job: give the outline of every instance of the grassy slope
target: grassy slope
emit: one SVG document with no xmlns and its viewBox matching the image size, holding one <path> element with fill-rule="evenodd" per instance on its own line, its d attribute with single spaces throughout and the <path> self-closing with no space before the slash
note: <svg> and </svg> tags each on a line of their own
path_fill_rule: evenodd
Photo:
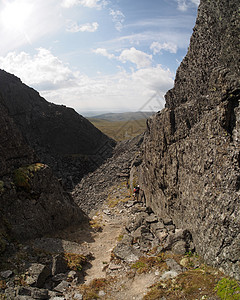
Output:
<svg viewBox="0 0 240 300">
<path fill-rule="evenodd" d="M 146 119 L 135 120 L 125 121 L 110 121 L 99 119 L 92 118 L 88 118 L 89 121 L 96 127 L 104 133 L 115 140 L 118 141 L 126 140 L 134 137 L 142 133 L 146 130 Z"/>
</svg>

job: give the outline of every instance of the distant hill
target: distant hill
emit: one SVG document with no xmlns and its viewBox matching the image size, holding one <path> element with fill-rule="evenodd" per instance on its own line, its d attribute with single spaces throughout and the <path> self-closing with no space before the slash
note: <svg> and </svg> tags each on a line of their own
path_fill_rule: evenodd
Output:
<svg viewBox="0 0 240 300">
<path fill-rule="evenodd" d="M 126 121 L 135 120 L 146 119 L 153 115 L 156 112 L 151 112 L 137 111 L 139 112 L 134 112 L 116 113 L 108 113 L 95 116 L 87 119 L 98 119 L 112 121 Z"/>
<path fill-rule="evenodd" d="M 146 130 L 146 121 L 150 116 L 154 114 L 154 112 L 128 112 L 124 113 L 110 113 L 104 114 L 89 118 L 88 119 L 91 123 L 108 136 L 112 138 L 117 141 L 122 141 L 127 140 L 133 138 L 142 133 Z"/>
</svg>

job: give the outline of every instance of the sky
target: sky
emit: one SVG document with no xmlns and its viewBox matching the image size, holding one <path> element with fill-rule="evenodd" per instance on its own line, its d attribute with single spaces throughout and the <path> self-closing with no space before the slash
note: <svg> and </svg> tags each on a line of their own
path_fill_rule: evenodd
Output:
<svg viewBox="0 0 240 300">
<path fill-rule="evenodd" d="M 175 74 L 180 63 L 187 52 L 191 35 L 196 19 L 199 0 L 0 0 L 0 68 L 19 77 L 24 83 L 38 91 L 42 97 L 51 102 L 72 107 L 81 114 L 85 115 L 97 112 L 112 112 L 161 110 L 164 106 L 164 95 L 173 85 Z"/>
</svg>

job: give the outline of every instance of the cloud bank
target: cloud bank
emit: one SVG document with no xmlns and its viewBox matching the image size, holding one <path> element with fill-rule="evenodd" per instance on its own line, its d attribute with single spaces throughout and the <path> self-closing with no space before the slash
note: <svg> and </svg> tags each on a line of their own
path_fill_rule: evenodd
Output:
<svg viewBox="0 0 240 300">
<path fill-rule="evenodd" d="M 156 103 L 151 103 L 151 109 L 159 110 L 163 107 L 164 103 L 163 97 L 167 90 L 173 86 L 173 75 L 168 69 L 164 69 L 160 64 L 153 68 L 149 64 L 151 59 L 147 56 L 144 64 L 144 68 L 134 71 L 128 72 L 121 68 L 116 74 L 92 78 L 78 72 L 74 72 L 70 67 L 51 53 L 51 51 L 43 48 L 39 48 L 34 56 L 24 52 L 17 53 L 13 52 L 4 57 L 0 57 L 0 68 L 1 68 L 20 77 L 23 82 L 39 91 L 41 95 L 49 101 L 73 107 L 78 111 L 82 112 L 93 109 L 114 111 L 119 110 L 137 110 L 143 107 L 146 111 L 150 108 L 148 103 L 148 108 L 144 106 L 152 96 L 157 94 L 161 99 Z M 136 49 L 130 49 L 121 57 L 135 61 L 133 54 L 142 55 L 138 53 Z M 105 50 L 96 50 L 103 55 L 107 55 Z M 134 62 L 139 65 L 140 61 Z"/>
</svg>

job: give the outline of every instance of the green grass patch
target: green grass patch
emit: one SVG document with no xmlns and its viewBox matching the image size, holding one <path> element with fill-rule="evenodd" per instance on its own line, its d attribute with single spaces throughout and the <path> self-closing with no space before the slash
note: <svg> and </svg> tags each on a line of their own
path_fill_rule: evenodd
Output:
<svg viewBox="0 0 240 300">
<path fill-rule="evenodd" d="M 148 257 L 142 256 L 144 257 L 140 257 L 140 259 L 133 264 L 132 264 L 131 268 L 134 269 L 136 269 L 139 274 L 145 273 L 149 272 L 152 268 L 158 268 L 162 267 L 164 262 L 163 258 L 159 256 L 154 256 Z"/>
<path fill-rule="evenodd" d="M 66 253 L 65 252 L 64 257 L 67 262 L 69 268 L 75 271 L 82 271 L 83 265 L 87 262 L 87 258 L 83 255 L 68 253 Z"/>
<path fill-rule="evenodd" d="M 189 300 L 202 299 L 206 299 L 214 297 L 214 300 L 217 296 L 216 285 L 222 277 L 221 273 L 215 269 L 204 265 L 202 265 L 199 269 L 189 270 L 179 275 L 175 278 L 164 281 L 161 281 L 152 286 L 149 292 L 144 296 L 143 300 L 156 300 L 164 297 L 170 300 L 177 300 L 182 299 Z M 225 298 L 228 299 L 235 299 L 233 298 Z M 225 299 L 224 297 L 220 299 Z"/>
<path fill-rule="evenodd" d="M 24 189 L 28 191 L 30 190 L 31 186 L 31 179 L 37 171 L 41 170 L 45 165 L 40 163 L 36 163 L 29 166 L 23 167 L 21 167 L 17 169 L 13 172 L 13 181 L 16 187 Z"/>
<path fill-rule="evenodd" d="M 240 300 L 240 286 L 238 282 L 236 280 L 227 278 L 222 278 L 218 283 L 215 289 L 217 291 L 217 295 L 223 300 Z"/>
</svg>

